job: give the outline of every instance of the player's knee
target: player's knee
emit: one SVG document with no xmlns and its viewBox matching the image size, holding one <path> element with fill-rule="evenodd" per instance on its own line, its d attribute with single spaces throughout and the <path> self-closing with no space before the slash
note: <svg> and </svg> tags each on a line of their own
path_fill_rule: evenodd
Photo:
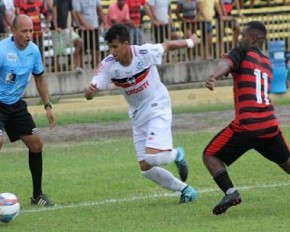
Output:
<svg viewBox="0 0 290 232">
<path fill-rule="evenodd" d="M 286 173 L 290 174 L 290 158 L 288 158 L 288 160 L 282 164 L 280 164 L 280 166 Z"/>
<path fill-rule="evenodd" d="M 31 152 L 36 153 L 41 152 L 42 150 L 42 146 L 43 148 L 42 143 L 43 142 L 39 141 L 34 143 L 33 143 L 28 146 L 30 147 L 28 147 Z"/>
<path fill-rule="evenodd" d="M 143 161 L 139 161 L 140 169 L 142 171 L 147 171 L 151 169 L 152 167 L 152 166 L 148 164 L 145 160 L 141 160 Z"/>
<path fill-rule="evenodd" d="M 154 154 L 145 154 L 145 160 L 149 165 L 154 166 L 159 166 L 168 164 L 174 161 L 176 157 L 177 153 L 177 151 L 176 150 L 173 150 L 169 151 L 165 151 Z"/>
</svg>

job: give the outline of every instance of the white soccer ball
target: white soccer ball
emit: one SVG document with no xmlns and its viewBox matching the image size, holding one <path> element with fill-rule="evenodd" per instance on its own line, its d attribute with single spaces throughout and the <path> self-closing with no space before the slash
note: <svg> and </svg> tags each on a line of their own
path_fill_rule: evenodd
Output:
<svg viewBox="0 0 290 232">
<path fill-rule="evenodd" d="M 7 222 L 11 221 L 16 218 L 20 211 L 20 204 L 17 197 L 14 194 L 5 192 L 7 193 L 1 193 L 0 196 L 0 221 L 4 223 L 9 223 Z"/>
</svg>

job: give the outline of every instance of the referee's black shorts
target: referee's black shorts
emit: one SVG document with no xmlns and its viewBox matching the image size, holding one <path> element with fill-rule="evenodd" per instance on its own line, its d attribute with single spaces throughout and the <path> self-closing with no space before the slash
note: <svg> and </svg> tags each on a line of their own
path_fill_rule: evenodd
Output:
<svg viewBox="0 0 290 232">
<path fill-rule="evenodd" d="M 288 160 L 289 156 L 289 148 L 286 141 L 283 136 L 280 130 L 274 137 L 268 138 L 260 138 L 249 136 L 239 133 L 233 131 L 230 126 L 228 126 L 217 134 L 210 142 L 204 150 L 203 154 L 206 156 L 213 156 L 218 158 L 224 162 L 228 166 L 230 165 L 250 149 L 254 149 L 262 155 L 267 159 L 278 164 L 282 164 Z"/>
<path fill-rule="evenodd" d="M 10 105 L 5 104 L 0 102 L 0 131 L 4 129 L 8 136 L 11 142 L 13 142 L 21 138 L 19 137 L 21 136 L 37 134 L 38 132 L 34 121 L 31 115 L 28 111 L 26 102 L 24 100 L 20 100 L 14 104 Z"/>
</svg>

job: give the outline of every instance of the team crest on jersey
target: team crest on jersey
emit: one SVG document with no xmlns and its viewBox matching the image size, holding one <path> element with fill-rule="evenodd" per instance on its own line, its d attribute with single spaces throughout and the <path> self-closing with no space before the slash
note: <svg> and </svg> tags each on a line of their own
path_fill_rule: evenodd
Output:
<svg viewBox="0 0 290 232">
<path fill-rule="evenodd" d="M 119 77 L 120 75 L 120 70 L 114 70 L 114 73 L 115 77 Z"/>
<path fill-rule="evenodd" d="M 133 77 L 128 77 L 127 79 L 127 83 L 132 84 L 135 82 L 135 78 Z"/>
<path fill-rule="evenodd" d="M 7 60 L 10 61 L 16 61 L 17 60 L 17 56 L 16 53 L 7 53 Z"/>
<path fill-rule="evenodd" d="M 144 55 L 145 54 L 149 53 L 148 52 L 148 50 L 146 49 L 142 49 L 138 51 L 140 52 L 139 53 Z"/>
<path fill-rule="evenodd" d="M 136 63 L 136 68 L 139 70 L 141 70 L 143 67 L 144 66 L 142 61 L 140 61 Z"/>
</svg>

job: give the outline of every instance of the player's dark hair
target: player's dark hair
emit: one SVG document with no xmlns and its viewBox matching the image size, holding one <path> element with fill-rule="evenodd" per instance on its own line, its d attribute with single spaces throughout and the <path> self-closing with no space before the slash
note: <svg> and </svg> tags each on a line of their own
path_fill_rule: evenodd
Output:
<svg viewBox="0 0 290 232">
<path fill-rule="evenodd" d="M 267 35 L 267 30 L 263 23 L 259 21 L 250 21 L 252 22 L 248 22 L 246 25 L 248 29 L 254 30 L 256 31 L 259 38 L 261 39 L 265 39 Z"/>
<path fill-rule="evenodd" d="M 114 40 L 119 40 L 121 42 L 129 41 L 127 42 L 130 43 L 130 35 L 127 27 L 121 24 L 115 24 L 109 29 L 105 35 L 105 40 L 110 43 L 111 42 Z"/>
</svg>

